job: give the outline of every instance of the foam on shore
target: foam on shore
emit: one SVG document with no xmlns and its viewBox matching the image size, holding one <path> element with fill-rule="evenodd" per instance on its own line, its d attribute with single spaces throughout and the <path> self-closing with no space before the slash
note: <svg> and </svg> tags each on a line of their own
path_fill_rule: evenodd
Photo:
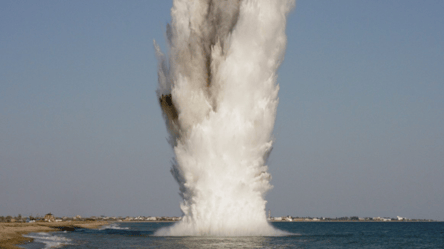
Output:
<svg viewBox="0 0 444 249">
<path fill-rule="evenodd" d="M 46 246 L 43 248 L 59 248 L 70 244 L 71 240 L 61 236 L 59 236 L 44 232 L 40 232 L 38 233 L 33 233 L 25 235 L 22 236 L 25 237 L 34 239 L 34 242 L 43 244 Z"/>
</svg>

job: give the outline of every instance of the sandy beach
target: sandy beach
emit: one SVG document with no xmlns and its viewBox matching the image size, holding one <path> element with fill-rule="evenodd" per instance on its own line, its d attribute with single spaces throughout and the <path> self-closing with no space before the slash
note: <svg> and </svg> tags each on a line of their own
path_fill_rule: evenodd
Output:
<svg viewBox="0 0 444 249">
<path fill-rule="evenodd" d="M 50 232 L 64 230 L 71 230 L 75 228 L 83 228 L 94 229 L 109 223 L 105 221 L 72 221 L 70 222 L 46 222 L 24 223 L 0 223 L 0 248 L 5 249 L 16 248 L 20 248 L 15 245 L 24 243 L 31 242 L 33 238 L 28 238 L 21 236 L 29 233 L 44 232 Z"/>
</svg>

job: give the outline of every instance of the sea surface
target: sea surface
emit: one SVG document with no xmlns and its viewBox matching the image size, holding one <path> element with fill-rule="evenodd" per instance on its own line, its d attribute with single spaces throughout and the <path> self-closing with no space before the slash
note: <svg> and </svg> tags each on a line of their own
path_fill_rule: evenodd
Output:
<svg viewBox="0 0 444 249">
<path fill-rule="evenodd" d="M 170 226 L 174 223 L 136 222 L 138 223 L 116 223 L 105 226 L 99 229 L 78 229 L 69 232 L 33 233 L 26 236 L 34 238 L 34 242 L 20 246 L 27 249 L 48 248 L 173 248 L 444 248 L 444 222 L 277 222 L 271 223 L 277 228 L 294 234 L 289 236 L 275 237 L 160 237 L 152 236 L 155 231 L 164 226 Z"/>
</svg>

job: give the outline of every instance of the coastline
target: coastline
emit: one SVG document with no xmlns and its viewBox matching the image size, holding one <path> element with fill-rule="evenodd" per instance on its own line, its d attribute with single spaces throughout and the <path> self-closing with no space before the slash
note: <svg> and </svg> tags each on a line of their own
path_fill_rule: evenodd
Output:
<svg viewBox="0 0 444 249">
<path fill-rule="evenodd" d="M 65 231 L 71 231 L 77 228 L 81 228 L 94 229 L 104 225 L 109 224 L 109 222 L 105 221 L 72 221 L 68 222 L 67 221 L 63 222 L 46 222 L 24 223 L 0 223 L 0 248 L 13 249 L 20 248 L 16 245 L 32 242 L 34 240 L 31 238 L 23 237 L 23 235 L 30 233 L 46 232 Z"/>
</svg>

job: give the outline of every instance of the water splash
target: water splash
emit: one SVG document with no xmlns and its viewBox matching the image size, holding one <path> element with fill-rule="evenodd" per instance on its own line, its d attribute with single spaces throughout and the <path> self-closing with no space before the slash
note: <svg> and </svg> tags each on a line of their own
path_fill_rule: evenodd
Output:
<svg viewBox="0 0 444 249">
<path fill-rule="evenodd" d="M 40 233 L 32 233 L 24 235 L 23 236 L 23 237 L 32 238 L 35 242 L 44 244 L 46 246 L 43 248 L 56 248 L 63 247 L 67 245 L 72 245 L 71 240 L 64 237 L 58 236 L 48 233 L 42 232 L 38 232 Z"/>
<path fill-rule="evenodd" d="M 171 171 L 179 186 L 182 199 L 181 208 L 184 215 L 182 220 L 171 227 L 158 230 L 156 235 L 182 236 L 187 235 L 233 236 L 280 235 L 284 232 L 275 229 L 266 220 L 264 195 L 272 188 L 266 162 L 272 148 L 272 134 L 278 102 L 278 89 L 276 71 L 283 60 L 286 43 L 285 27 L 287 15 L 295 4 L 295 0 L 227 0 L 223 1 L 209 0 L 175 0 L 171 9 L 172 21 L 167 27 L 167 36 L 170 53 L 168 59 L 154 43 L 159 63 L 158 76 L 159 85 L 157 92 L 170 137 L 169 142 L 174 149 L 175 155 Z"/>
<path fill-rule="evenodd" d="M 128 227 L 122 227 L 118 224 L 114 223 L 111 223 L 111 224 L 103 226 L 98 230 L 105 230 L 109 229 L 114 230 L 127 230 L 130 228 Z"/>
</svg>

